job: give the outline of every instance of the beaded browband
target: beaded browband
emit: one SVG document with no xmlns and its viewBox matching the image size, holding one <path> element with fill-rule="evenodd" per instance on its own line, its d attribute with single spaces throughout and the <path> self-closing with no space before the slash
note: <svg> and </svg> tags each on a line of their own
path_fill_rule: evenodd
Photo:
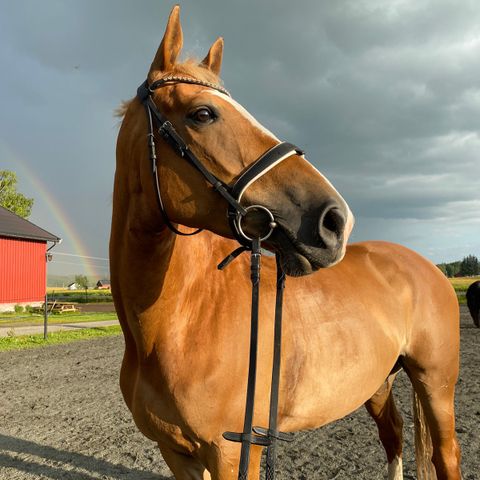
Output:
<svg viewBox="0 0 480 480">
<path fill-rule="evenodd" d="M 174 75 L 170 75 L 153 82 L 153 83 L 148 86 L 148 90 L 152 93 L 156 89 L 171 83 L 181 83 L 194 84 L 208 87 L 216 90 L 230 97 L 231 97 L 230 93 L 223 87 L 221 85 L 206 81 L 186 76 Z"/>
</svg>

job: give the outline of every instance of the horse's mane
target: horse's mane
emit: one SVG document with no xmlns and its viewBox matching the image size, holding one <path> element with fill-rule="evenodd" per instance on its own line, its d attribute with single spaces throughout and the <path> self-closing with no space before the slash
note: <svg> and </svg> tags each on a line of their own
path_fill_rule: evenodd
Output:
<svg viewBox="0 0 480 480">
<path fill-rule="evenodd" d="M 171 71 L 164 73 L 159 78 L 169 75 L 180 75 L 187 76 L 212 83 L 222 85 L 222 81 L 217 75 L 201 64 L 198 59 L 190 58 L 181 63 L 175 65 Z M 115 111 L 114 115 L 123 119 L 130 105 L 134 98 L 130 99 L 131 100 L 122 101 L 119 107 Z"/>
</svg>

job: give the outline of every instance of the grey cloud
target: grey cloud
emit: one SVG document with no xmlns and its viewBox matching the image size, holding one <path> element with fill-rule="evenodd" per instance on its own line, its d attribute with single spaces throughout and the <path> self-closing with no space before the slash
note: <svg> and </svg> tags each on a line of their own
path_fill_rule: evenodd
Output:
<svg viewBox="0 0 480 480">
<path fill-rule="evenodd" d="M 478 181 L 472 173 L 480 170 L 478 139 L 480 56 L 480 10 L 475 2 L 456 2 L 444 0 L 389 2 L 374 0 L 328 2 L 252 1 L 233 2 L 188 0 L 182 3 L 182 21 L 185 37 L 185 53 L 202 57 L 218 35 L 225 37 L 224 80 L 236 99 L 279 137 L 305 147 L 309 159 L 339 188 L 358 216 L 356 239 L 382 237 L 387 222 L 389 238 L 427 249 L 420 236 L 406 237 L 406 222 L 424 222 L 419 234 L 428 237 L 428 232 L 439 228 L 438 241 L 448 243 L 451 235 L 437 226 L 441 223 L 462 224 L 465 245 L 471 245 L 479 227 L 474 220 L 468 229 L 468 218 L 475 217 L 478 206 Z M 0 53 L 2 64 L 11 66 L 0 77 L 3 112 L 0 117 L 1 140 L 21 152 L 47 182 L 52 181 L 52 192 L 65 202 L 94 256 L 106 256 L 106 245 L 100 247 L 94 232 L 107 239 L 117 120 L 111 114 L 120 101 L 132 97 L 138 84 L 143 80 L 164 31 L 166 19 L 173 3 L 148 0 L 133 2 L 125 0 L 44 2 L 40 9 L 37 1 L 0 2 Z M 74 177 L 76 181 L 67 190 L 61 186 L 63 178 Z M 427 251 L 434 255 L 447 251 L 440 244 Z M 98 216 L 92 227 L 91 210 Z"/>
</svg>

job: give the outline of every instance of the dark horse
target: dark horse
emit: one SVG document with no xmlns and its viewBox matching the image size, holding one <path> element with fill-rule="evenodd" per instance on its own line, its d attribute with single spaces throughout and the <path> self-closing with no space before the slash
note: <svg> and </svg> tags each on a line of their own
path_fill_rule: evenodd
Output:
<svg viewBox="0 0 480 480">
<path fill-rule="evenodd" d="M 449 282 L 436 266 L 404 247 L 384 242 L 364 242 L 346 246 L 354 221 L 348 206 L 327 179 L 296 150 L 250 185 L 241 199 L 243 206 L 263 205 L 273 213 L 277 226 L 264 246 L 279 255 L 282 268 L 289 276 L 285 295 L 278 425 L 282 432 L 316 428 L 340 418 L 364 404 L 377 425 L 388 463 L 389 480 L 402 479 L 402 420 L 395 406 L 391 389 L 399 364 L 407 373 L 413 386 L 419 431 L 417 463 L 420 479 L 433 465 L 439 480 L 460 480 L 460 453 L 455 434 L 454 395 L 459 368 L 459 315 L 457 298 Z M 118 137 L 110 248 L 112 292 L 126 342 L 120 381 L 123 396 L 139 429 L 159 446 L 162 455 L 178 480 L 234 480 L 238 467 L 240 446 L 224 440 L 222 432 L 242 430 L 248 362 L 250 311 L 249 259 L 243 254 L 222 273 L 215 266 L 236 247 L 226 214 L 227 203 L 193 166 L 166 144 L 157 130 L 148 137 L 155 140 L 156 167 L 166 215 L 160 214 L 147 143 L 149 119 L 138 97 L 125 105 L 123 122 Z M 216 40 L 203 61 L 177 61 L 183 43 L 178 7 L 174 8 L 146 80 L 151 88 L 151 103 L 164 115 L 203 165 L 226 185 L 231 185 L 257 158 L 281 143 L 220 87 L 223 39 Z M 253 425 L 267 425 L 273 344 L 273 316 L 275 292 L 275 260 L 266 257 L 262 263 L 257 398 Z M 254 445 L 250 459 L 250 479 L 258 478 L 262 448 Z M 205 231 L 193 237 L 178 237 L 166 226 L 166 216 L 181 231 L 202 227 Z M 255 72 L 242 78 L 249 83 Z M 429 438 L 431 450 L 424 448 Z"/>
<path fill-rule="evenodd" d="M 480 327 L 480 318 L 479 320 L 480 312 L 480 281 L 474 281 L 468 288 L 466 294 L 466 298 L 468 307 L 473 320 L 476 327 Z"/>
</svg>

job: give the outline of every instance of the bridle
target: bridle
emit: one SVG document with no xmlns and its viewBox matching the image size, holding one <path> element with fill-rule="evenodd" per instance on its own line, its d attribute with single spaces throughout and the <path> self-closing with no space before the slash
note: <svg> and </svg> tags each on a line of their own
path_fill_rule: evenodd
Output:
<svg viewBox="0 0 480 480">
<path fill-rule="evenodd" d="M 172 124 L 159 110 L 153 100 L 154 91 L 164 86 L 180 83 L 200 85 L 216 90 L 230 97 L 229 92 L 220 85 L 186 76 L 169 75 L 150 84 L 143 82 L 137 90 L 137 97 L 145 107 L 148 123 L 148 147 L 154 186 L 158 205 L 166 226 L 177 235 L 188 236 L 200 233 L 202 229 L 187 233 L 178 230 L 169 219 L 163 203 L 158 175 L 154 125 L 158 128 L 158 133 L 175 151 L 178 155 L 186 160 L 203 175 L 206 180 L 228 203 L 227 216 L 233 235 L 241 245 L 217 266 L 221 270 L 243 252 L 251 251 L 252 304 L 249 364 L 244 425 L 243 433 L 225 432 L 223 435 L 226 440 L 242 443 L 238 479 L 247 480 L 251 444 L 267 446 L 266 480 L 275 479 L 275 446 L 277 440 L 290 440 L 290 436 L 277 430 L 277 419 L 281 347 L 281 334 L 283 291 L 285 286 L 285 274 L 281 267 L 278 255 L 276 255 L 277 273 L 277 288 L 275 310 L 274 345 L 269 422 L 268 428 L 254 427 L 253 420 L 257 359 L 259 295 L 261 252 L 261 243 L 268 238 L 276 227 L 275 217 L 267 207 L 260 205 L 241 206 L 241 199 L 247 188 L 276 165 L 293 155 L 303 156 L 304 152 L 293 144 L 282 142 L 267 150 L 244 171 L 231 186 L 224 183 L 209 171 L 189 148 Z M 241 223 L 251 210 L 262 210 L 269 218 L 268 231 L 256 238 L 246 235 Z"/>
<path fill-rule="evenodd" d="M 273 219 L 271 212 L 263 206 L 257 206 L 243 207 L 240 203 L 241 198 L 248 187 L 269 170 L 282 161 L 293 155 L 303 155 L 304 151 L 289 143 L 283 142 L 276 145 L 267 151 L 249 166 L 238 178 L 232 186 L 227 185 L 206 169 L 202 163 L 177 132 L 172 124 L 158 109 L 152 98 L 154 91 L 164 86 L 179 83 L 195 84 L 214 89 L 230 97 L 229 92 L 221 86 L 191 77 L 171 75 L 160 79 L 149 85 L 146 80 L 137 90 L 137 96 L 146 108 L 148 123 L 148 145 L 154 183 L 158 204 L 165 223 L 170 230 L 179 235 L 192 235 L 199 233 L 202 229 L 189 233 L 181 232 L 172 223 L 167 214 L 162 200 L 157 168 L 155 145 L 154 126 L 155 121 L 158 127 L 158 132 L 167 143 L 183 158 L 199 171 L 207 181 L 228 203 L 228 219 L 233 234 L 239 243 L 249 249 L 253 239 L 244 234 L 241 224 L 242 218 L 246 216 L 247 212 L 256 208 L 263 209 L 269 217 Z M 272 224 L 269 232 L 262 236 L 261 241 L 266 240 L 276 226 Z"/>
</svg>

